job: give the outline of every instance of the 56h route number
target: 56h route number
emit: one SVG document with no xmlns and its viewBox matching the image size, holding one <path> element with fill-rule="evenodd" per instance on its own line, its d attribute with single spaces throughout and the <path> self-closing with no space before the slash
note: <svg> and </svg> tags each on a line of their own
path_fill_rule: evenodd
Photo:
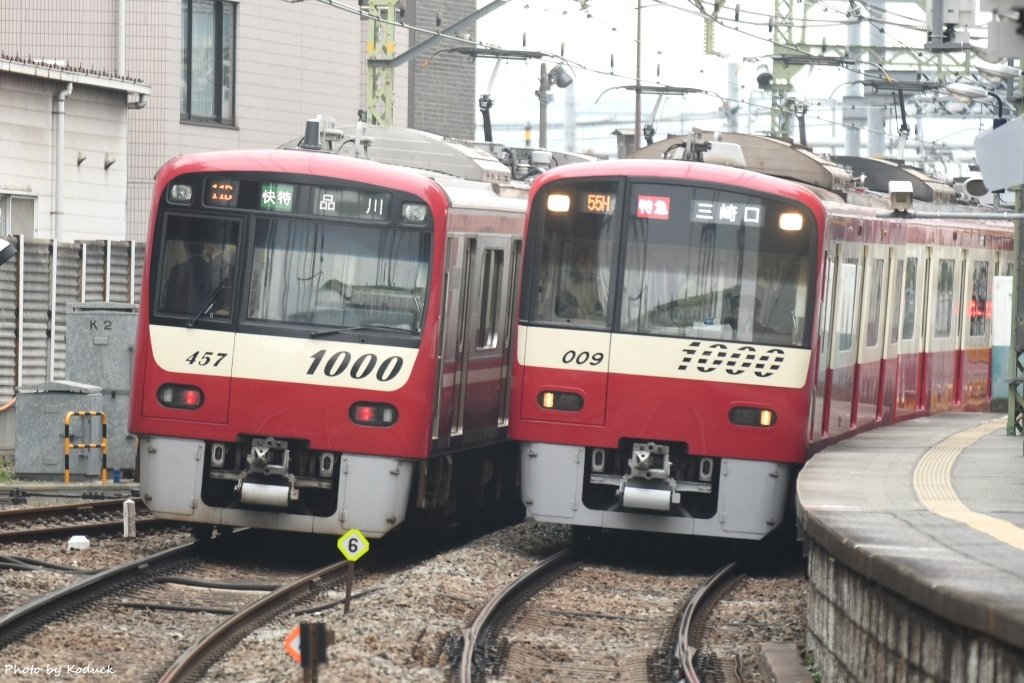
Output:
<svg viewBox="0 0 1024 683">
<path fill-rule="evenodd" d="M 337 545 L 344 558 L 350 562 L 355 562 L 365 554 L 369 549 L 369 542 L 361 532 L 357 529 L 351 529 L 341 536 L 338 541 Z"/>
</svg>

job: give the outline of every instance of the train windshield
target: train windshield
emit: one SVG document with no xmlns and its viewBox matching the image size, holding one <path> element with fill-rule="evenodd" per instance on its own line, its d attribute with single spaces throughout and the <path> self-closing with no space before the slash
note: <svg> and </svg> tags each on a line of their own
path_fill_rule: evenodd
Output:
<svg viewBox="0 0 1024 683">
<path fill-rule="evenodd" d="M 540 194 L 532 212 L 530 231 L 535 261 L 534 286 L 524 309 L 537 322 L 602 328 L 629 333 L 809 347 L 813 281 L 816 226 L 807 209 L 771 198 L 718 187 L 655 183 L 633 183 L 626 191 L 617 179 L 553 185 Z"/>
<path fill-rule="evenodd" d="M 248 318 L 256 321 L 300 323 L 341 329 L 371 328 L 419 333 L 422 327 L 430 251 L 430 235 L 423 231 L 376 226 L 350 225 L 303 220 L 258 219 L 255 224 L 252 276 L 248 300 Z"/>
<path fill-rule="evenodd" d="M 162 313 L 192 316 L 206 315 L 215 318 L 230 318 L 232 313 L 231 286 L 241 223 L 237 218 L 204 217 L 169 214 L 166 218 L 161 269 L 163 276 L 160 281 L 157 310 Z"/>
</svg>

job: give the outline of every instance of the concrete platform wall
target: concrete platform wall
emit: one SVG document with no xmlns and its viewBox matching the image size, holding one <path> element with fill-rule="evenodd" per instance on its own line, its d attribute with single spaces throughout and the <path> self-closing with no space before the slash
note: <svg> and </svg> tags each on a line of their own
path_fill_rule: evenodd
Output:
<svg viewBox="0 0 1024 683">
<path fill-rule="evenodd" d="M 807 646 L 821 674 L 821 680 L 828 683 L 861 683 L 866 681 L 909 682 L 926 681 L 1018 683 L 1024 679 L 1024 654 L 1003 642 L 961 627 L 937 616 L 858 574 L 827 554 L 820 546 L 808 541 L 808 566 L 809 582 L 807 618 Z"/>
</svg>

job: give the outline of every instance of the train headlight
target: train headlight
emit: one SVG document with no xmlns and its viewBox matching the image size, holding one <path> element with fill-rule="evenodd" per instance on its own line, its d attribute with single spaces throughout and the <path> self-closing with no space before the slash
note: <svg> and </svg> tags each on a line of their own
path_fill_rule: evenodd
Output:
<svg viewBox="0 0 1024 683">
<path fill-rule="evenodd" d="M 781 214 L 780 213 L 778 225 L 780 230 L 794 232 L 802 230 L 803 226 L 803 215 L 795 212 L 786 212 Z"/>
<path fill-rule="evenodd" d="M 578 411 L 582 409 L 583 405 L 583 398 L 578 394 L 568 392 L 548 391 L 544 391 L 538 397 L 538 403 L 543 407 L 549 409 L 565 411 Z"/>
<path fill-rule="evenodd" d="M 165 384 L 160 387 L 157 391 L 158 402 L 167 407 L 194 410 L 202 406 L 204 399 L 204 394 L 198 387 L 185 385 Z"/>
<path fill-rule="evenodd" d="M 565 194 L 550 194 L 547 199 L 547 207 L 548 211 L 559 213 L 563 213 L 568 211 L 570 207 L 570 197 Z"/>
<path fill-rule="evenodd" d="M 177 183 L 170 186 L 167 199 L 171 203 L 187 205 L 192 203 L 193 189 L 191 185 L 182 183 Z"/>
<path fill-rule="evenodd" d="M 402 219 L 407 222 L 421 224 L 425 223 L 427 218 L 428 212 L 427 205 L 422 203 L 404 203 L 402 206 Z"/>
<path fill-rule="evenodd" d="M 743 426 L 762 427 L 771 427 L 777 422 L 777 416 L 772 410 L 752 407 L 735 407 L 730 410 L 729 417 L 730 421 L 734 424 Z"/>
<path fill-rule="evenodd" d="M 350 418 L 357 424 L 368 426 L 388 426 L 394 423 L 397 419 L 397 411 L 394 406 L 388 404 L 372 403 L 357 403 L 352 405 L 350 412 Z"/>
</svg>

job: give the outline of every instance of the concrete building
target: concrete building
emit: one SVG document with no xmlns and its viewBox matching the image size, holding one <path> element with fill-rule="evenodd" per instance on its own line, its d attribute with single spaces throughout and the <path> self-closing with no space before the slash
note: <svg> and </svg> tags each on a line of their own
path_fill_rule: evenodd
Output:
<svg viewBox="0 0 1024 683">
<path fill-rule="evenodd" d="M 97 238 L 144 240 L 154 173 L 169 158 L 187 152 L 226 148 L 275 147 L 302 134 L 305 120 L 320 113 L 335 117 L 339 124 L 353 122 L 368 99 L 367 48 L 375 38 L 388 55 L 400 54 L 409 47 L 410 33 L 401 23 L 438 18 L 444 26 L 475 11 L 474 0 L 409 0 L 408 15 L 398 16 L 394 0 L 374 4 L 359 0 L 358 6 L 390 18 L 385 22 L 370 21 L 356 12 L 356 4 L 313 0 L 5 0 L 0 6 L 0 111 L 0 233 L 67 240 Z M 389 73 L 388 90 L 393 125 L 419 127 L 440 134 L 472 139 L 474 65 L 465 58 L 444 54 L 444 39 L 426 53 L 431 58 L 412 60 Z M 66 134 L 62 156 L 57 149 L 58 104 L 62 104 Z M 452 101 L 453 85 L 469 94 L 464 101 Z M 417 82 L 415 108 L 410 103 L 411 80 Z M 62 206 L 56 184 L 62 175 L 65 181 Z M 75 85 L 62 97 L 66 82 Z"/>
</svg>

